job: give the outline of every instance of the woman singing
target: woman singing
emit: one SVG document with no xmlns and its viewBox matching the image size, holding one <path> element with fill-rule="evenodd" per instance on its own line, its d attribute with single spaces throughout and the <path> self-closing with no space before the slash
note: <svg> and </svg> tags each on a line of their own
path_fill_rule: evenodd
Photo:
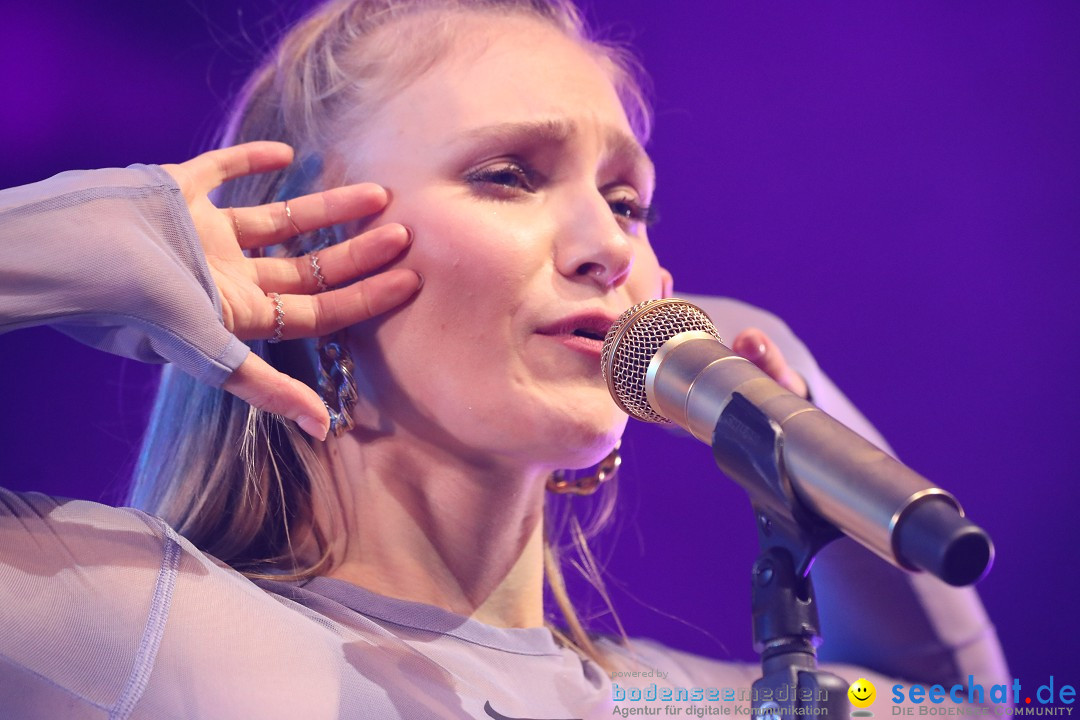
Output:
<svg viewBox="0 0 1080 720">
<path fill-rule="evenodd" d="M 6 275 L 2 326 L 51 324 L 99 348 L 152 361 L 168 361 L 127 509 L 4 492 L 0 506 L 0 716 L 19 718 L 606 718 L 626 707 L 617 694 L 628 687 L 748 687 L 758 668 L 690 656 L 649 641 L 591 635 L 579 622 L 562 580 L 548 497 L 607 485 L 627 417 L 614 404 L 598 371 L 601 338 L 619 314 L 639 301 L 671 294 L 671 281 L 647 241 L 655 171 L 645 150 L 650 118 L 630 56 L 591 37 L 573 6 L 562 0 L 339 0 L 322 5 L 289 30 L 243 91 L 220 148 L 181 164 L 67 174 L 0 194 Z M 899 660 L 875 652 L 870 634 L 847 680 L 900 670 L 946 683 L 1004 673 L 994 635 L 972 593 L 940 589 L 919 597 L 971 610 L 955 637 L 911 622 L 905 599 L 865 610 L 893 632 L 924 638 L 922 655 Z M 759 333 L 746 333 L 734 346 L 765 349 L 762 365 L 804 396 L 808 387 Z"/>
</svg>

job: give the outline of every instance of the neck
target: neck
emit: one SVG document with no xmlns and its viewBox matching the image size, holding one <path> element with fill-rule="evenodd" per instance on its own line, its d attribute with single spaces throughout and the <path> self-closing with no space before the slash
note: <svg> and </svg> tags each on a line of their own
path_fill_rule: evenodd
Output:
<svg viewBox="0 0 1080 720">
<path fill-rule="evenodd" d="M 504 467 L 480 467 L 420 442 L 406 442 L 398 435 L 359 440 L 354 434 L 325 443 L 323 460 L 331 473 L 337 495 L 334 508 L 317 507 L 316 517 L 332 539 L 332 570 L 329 575 L 391 597 L 430 604 L 500 627 L 542 627 L 544 471 L 514 471 Z"/>
</svg>

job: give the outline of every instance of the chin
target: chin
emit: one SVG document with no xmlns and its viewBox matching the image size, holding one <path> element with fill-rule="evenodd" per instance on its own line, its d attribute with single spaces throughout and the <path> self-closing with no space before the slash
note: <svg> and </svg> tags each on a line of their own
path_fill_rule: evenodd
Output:
<svg viewBox="0 0 1080 720">
<path fill-rule="evenodd" d="M 559 465 L 565 469 L 579 469 L 593 466 L 605 458 L 623 435 L 628 417 L 609 400 L 607 406 L 600 408 L 592 408 L 590 412 L 580 412 L 574 415 L 560 427 L 558 446 L 561 451 L 562 459 Z"/>
</svg>

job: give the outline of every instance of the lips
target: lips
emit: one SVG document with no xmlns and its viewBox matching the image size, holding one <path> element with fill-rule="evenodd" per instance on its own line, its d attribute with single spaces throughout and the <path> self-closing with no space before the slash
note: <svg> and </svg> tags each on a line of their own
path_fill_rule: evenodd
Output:
<svg viewBox="0 0 1080 720">
<path fill-rule="evenodd" d="M 567 335 L 603 341 L 615 318 L 605 314 L 595 313 L 588 313 L 571 316 L 555 322 L 538 330 L 538 334 L 553 336 Z"/>
<path fill-rule="evenodd" d="M 548 336 L 561 341 L 570 348 L 591 354 L 600 355 L 606 334 L 615 320 L 614 316 L 599 312 L 591 312 L 572 315 L 540 328 L 537 333 L 541 335 Z"/>
</svg>

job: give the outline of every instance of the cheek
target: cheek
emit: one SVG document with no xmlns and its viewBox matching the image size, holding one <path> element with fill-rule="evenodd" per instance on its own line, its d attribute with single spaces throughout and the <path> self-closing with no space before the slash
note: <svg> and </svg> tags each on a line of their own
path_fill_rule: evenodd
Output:
<svg viewBox="0 0 1080 720">
<path fill-rule="evenodd" d="M 643 242 L 643 247 L 636 253 L 632 272 L 627 284 L 633 303 L 663 297 L 670 285 L 670 274 L 659 266 L 659 262 L 652 248 L 647 242 Z"/>
<path fill-rule="evenodd" d="M 546 258 L 533 222 L 526 222 L 511 208 L 462 196 L 458 193 L 434 190 L 399 196 L 385 214 L 385 221 L 402 222 L 414 232 L 413 244 L 398 265 L 418 271 L 424 278 L 424 287 L 381 336 L 385 341 L 393 338 L 394 348 L 403 352 L 422 351 L 433 338 L 439 338 L 442 351 L 471 366 L 478 363 L 474 353 L 482 351 L 488 360 L 501 353 L 493 348 L 509 348 L 516 339 L 513 318 L 527 301 L 537 273 L 541 272 Z"/>
<path fill-rule="evenodd" d="M 534 217 L 526 222 L 511 206 L 443 193 L 431 193 L 414 196 L 415 200 L 397 203 L 387 211 L 386 219 L 401 222 L 413 230 L 414 238 L 412 246 L 400 264 L 420 272 L 425 277 L 425 288 L 420 294 L 459 293 L 459 299 L 506 299 L 522 289 L 526 281 L 544 262 L 547 255 L 541 245 Z"/>
</svg>

